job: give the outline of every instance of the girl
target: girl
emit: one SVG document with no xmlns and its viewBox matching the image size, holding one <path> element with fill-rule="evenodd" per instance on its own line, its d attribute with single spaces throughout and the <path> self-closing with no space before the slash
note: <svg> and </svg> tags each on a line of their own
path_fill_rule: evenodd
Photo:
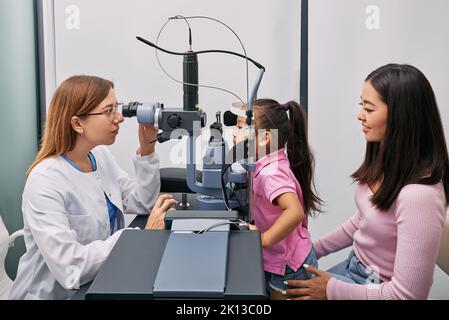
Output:
<svg viewBox="0 0 449 320">
<path fill-rule="evenodd" d="M 291 279 L 310 279 L 302 264 L 317 266 L 315 254 L 307 227 L 307 217 L 313 212 L 319 212 L 321 201 L 313 191 L 313 157 L 308 146 L 305 114 L 300 106 L 294 100 L 282 105 L 275 100 L 262 99 L 254 101 L 254 118 L 256 133 L 256 156 L 257 160 L 253 183 L 253 215 L 255 226 L 251 225 L 251 229 L 259 229 L 261 233 L 266 280 L 269 287 L 272 299 L 287 299 L 285 281 Z M 245 118 L 239 116 L 236 130 L 234 132 L 234 142 L 238 142 L 244 138 L 243 134 L 246 127 Z"/>
</svg>

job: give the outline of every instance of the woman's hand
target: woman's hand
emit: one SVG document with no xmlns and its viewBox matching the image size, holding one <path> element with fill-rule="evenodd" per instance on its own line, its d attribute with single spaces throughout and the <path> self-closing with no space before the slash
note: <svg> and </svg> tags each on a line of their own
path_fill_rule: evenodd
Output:
<svg viewBox="0 0 449 320">
<path fill-rule="evenodd" d="M 252 224 L 248 224 L 248 226 L 249 230 L 253 230 L 254 231 L 259 230 L 258 227 Z"/>
<path fill-rule="evenodd" d="M 165 217 L 166 213 L 172 206 L 176 205 L 177 202 L 172 195 L 163 194 L 165 195 L 160 195 L 155 204 L 148 218 L 147 223 L 145 227 L 146 230 L 153 229 L 165 229 Z"/>
<path fill-rule="evenodd" d="M 308 280 L 291 280 L 287 281 L 288 286 L 293 287 L 298 287 L 293 289 L 287 289 L 286 294 L 290 300 L 327 300 L 326 290 L 328 282 L 331 277 L 328 273 L 315 268 L 305 265 L 304 266 L 308 272 L 314 274 L 315 278 Z"/>
<path fill-rule="evenodd" d="M 142 156 L 148 155 L 153 153 L 155 148 L 156 138 L 157 140 L 158 129 L 152 125 L 145 125 L 139 124 L 139 130 L 138 128 L 139 136 L 140 148 L 137 152 Z"/>
</svg>

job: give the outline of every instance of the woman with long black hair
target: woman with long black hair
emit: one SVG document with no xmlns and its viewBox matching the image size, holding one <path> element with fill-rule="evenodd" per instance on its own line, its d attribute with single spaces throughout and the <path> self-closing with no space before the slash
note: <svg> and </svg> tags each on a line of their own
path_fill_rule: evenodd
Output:
<svg viewBox="0 0 449 320">
<path fill-rule="evenodd" d="M 318 258 L 351 246 L 353 250 L 346 260 L 325 272 L 311 267 L 305 268 L 316 277 L 310 280 L 290 280 L 287 285 L 294 287 L 285 293 L 300 299 L 426 299 L 430 291 L 449 194 L 449 162 L 444 132 L 434 93 L 430 84 L 421 71 L 409 65 L 390 64 L 381 67 L 371 73 L 365 81 L 361 97 L 361 109 L 358 115 L 367 143 L 365 160 L 352 177 L 358 184 L 355 194 L 357 213 L 345 223 L 313 243 Z"/>
</svg>

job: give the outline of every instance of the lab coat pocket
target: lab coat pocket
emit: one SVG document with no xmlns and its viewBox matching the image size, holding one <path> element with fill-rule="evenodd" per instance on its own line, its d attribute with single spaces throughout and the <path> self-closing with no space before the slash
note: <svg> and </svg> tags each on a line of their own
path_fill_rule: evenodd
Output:
<svg viewBox="0 0 449 320">
<path fill-rule="evenodd" d="M 85 214 L 72 214 L 67 216 L 68 218 L 71 230 L 75 232 L 78 242 L 85 245 L 93 241 L 98 240 L 99 236 L 99 231 L 98 233 L 99 228 L 97 219 L 93 216 Z"/>
</svg>

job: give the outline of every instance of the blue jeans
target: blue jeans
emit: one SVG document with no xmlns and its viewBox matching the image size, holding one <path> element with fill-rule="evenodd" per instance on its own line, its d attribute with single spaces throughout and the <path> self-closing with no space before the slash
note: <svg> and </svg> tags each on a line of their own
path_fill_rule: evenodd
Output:
<svg viewBox="0 0 449 320">
<path fill-rule="evenodd" d="M 371 270 L 363 265 L 363 263 L 358 259 L 353 250 L 352 250 L 347 259 L 340 263 L 327 270 L 329 274 L 339 280 L 350 283 L 363 284 L 363 285 L 372 283 L 377 284 L 383 283 L 379 275 L 375 270 Z"/>
<path fill-rule="evenodd" d="M 269 272 L 265 272 L 265 276 L 267 288 L 269 287 L 274 290 L 280 292 L 285 290 L 290 287 L 286 285 L 282 282 L 289 280 L 306 280 L 310 279 L 314 276 L 307 272 L 305 268 L 301 265 L 299 269 L 296 272 L 287 265 L 285 271 L 285 275 L 279 275 Z M 314 249 L 312 247 L 309 254 L 303 263 L 313 267 L 318 268 L 316 256 Z"/>
</svg>

